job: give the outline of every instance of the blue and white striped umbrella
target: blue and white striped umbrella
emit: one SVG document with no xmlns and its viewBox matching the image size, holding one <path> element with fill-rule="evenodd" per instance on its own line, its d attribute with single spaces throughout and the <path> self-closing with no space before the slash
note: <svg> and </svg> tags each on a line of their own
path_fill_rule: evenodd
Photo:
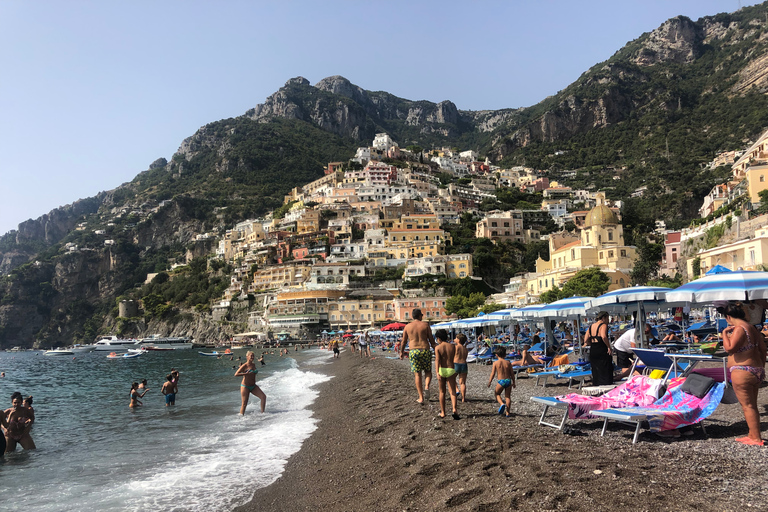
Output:
<svg viewBox="0 0 768 512">
<path fill-rule="evenodd" d="M 634 286 L 615 290 L 604 294 L 591 300 L 586 308 L 591 312 L 604 311 L 612 313 L 625 313 L 637 310 L 639 303 L 643 303 L 646 307 L 654 304 L 665 307 L 673 307 L 675 304 L 668 304 L 667 295 L 672 289 L 662 287 L 640 286 Z M 687 301 L 679 301 L 684 303 Z"/>
<path fill-rule="evenodd" d="M 747 300 L 768 299 L 768 272 L 754 271 L 732 271 L 734 272 L 723 273 L 706 276 L 690 282 L 671 291 L 666 294 L 666 301 L 697 303 L 695 304 L 704 304 L 719 300 Z"/>
<path fill-rule="evenodd" d="M 546 304 L 535 304 L 516 309 L 511 312 L 511 319 L 521 321 L 535 319 L 534 312 L 546 306 Z"/>
<path fill-rule="evenodd" d="M 587 305 L 594 298 L 590 297 L 581 297 L 575 296 L 569 298 L 563 299 L 547 304 L 542 307 L 532 311 L 531 315 L 536 318 L 558 318 L 565 319 L 578 317 L 586 314 Z"/>
</svg>

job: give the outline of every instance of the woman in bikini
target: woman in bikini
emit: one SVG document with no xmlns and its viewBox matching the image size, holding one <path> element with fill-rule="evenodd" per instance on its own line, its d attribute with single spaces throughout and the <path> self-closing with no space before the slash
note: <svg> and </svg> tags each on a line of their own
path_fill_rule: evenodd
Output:
<svg viewBox="0 0 768 512">
<path fill-rule="evenodd" d="M 266 396 L 256 383 L 256 375 L 258 371 L 254 362 L 255 354 L 251 351 L 246 352 L 246 362 L 239 367 L 234 375 L 243 377 L 241 384 L 241 395 L 242 403 L 239 414 L 244 415 L 251 393 L 261 400 L 261 412 L 265 412 Z"/>
<path fill-rule="evenodd" d="M 763 446 L 764 442 L 761 437 L 760 428 L 760 419 L 757 404 L 758 390 L 765 377 L 766 345 L 763 336 L 746 319 L 746 315 L 740 304 L 730 303 L 724 306 L 718 307 L 717 311 L 724 316 L 729 325 L 723 332 L 723 346 L 729 355 L 728 361 L 733 389 L 742 407 L 749 430 L 748 436 L 735 439 L 740 443 L 751 445 Z"/>
<path fill-rule="evenodd" d="M 9 453 L 15 451 L 17 443 L 19 444 L 26 450 L 35 449 L 36 447 L 29 433 L 29 428 L 33 420 L 31 414 L 27 409 L 23 407 L 23 399 L 20 393 L 16 392 L 11 396 L 13 407 L 5 411 L 7 415 L 7 420 L 3 425 L 6 429 L 6 433 L 5 437 L 7 446 L 5 451 Z"/>
<path fill-rule="evenodd" d="M 139 398 L 142 398 L 148 391 L 145 387 L 142 393 L 139 392 L 140 386 L 138 382 L 134 382 L 131 387 L 130 396 L 130 400 L 129 407 L 132 408 L 137 407 L 143 405 L 139 400 Z"/>
</svg>

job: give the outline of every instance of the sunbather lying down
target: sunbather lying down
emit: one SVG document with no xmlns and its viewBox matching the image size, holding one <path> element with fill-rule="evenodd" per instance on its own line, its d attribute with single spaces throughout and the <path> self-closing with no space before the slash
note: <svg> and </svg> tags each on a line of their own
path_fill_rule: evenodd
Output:
<svg viewBox="0 0 768 512">
<path fill-rule="evenodd" d="M 530 347 L 531 346 L 527 344 L 523 346 L 522 354 L 522 358 L 519 360 L 511 362 L 512 366 L 524 366 L 538 364 L 545 364 L 543 360 L 529 352 Z"/>
</svg>

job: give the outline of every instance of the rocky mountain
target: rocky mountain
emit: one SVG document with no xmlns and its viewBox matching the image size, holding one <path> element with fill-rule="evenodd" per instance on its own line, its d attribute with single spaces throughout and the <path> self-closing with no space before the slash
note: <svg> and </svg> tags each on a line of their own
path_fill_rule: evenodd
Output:
<svg viewBox="0 0 768 512">
<path fill-rule="evenodd" d="M 279 205 L 289 189 L 320 177 L 325 163 L 349 159 L 357 146 L 369 143 L 377 132 L 387 132 L 402 146 L 455 146 L 478 151 L 500 165 L 523 164 L 548 171 L 567 185 L 603 189 L 610 198 L 626 199 L 624 215 L 627 233 L 650 226 L 659 217 L 674 227 L 688 223 L 709 188 L 727 175 L 727 170 L 713 170 L 703 167 L 719 151 L 741 148 L 768 125 L 768 3 L 693 21 L 680 15 L 622 47 L 609 60 L 595 65 L 564 90 L 528 108 L 478 111 L 459 110 L 452 101 L 430 102 L 404 99 L 383 91 L 366 91 L 340 76 L 331 76 L 312 85 L 302 77 L 292 79 L 262 103 L 238 117 L 210 123 L 185 140 L 170 160 L 158 159 L 131 182 L 25 222 L 0 240 L 0 346 L 37 343 L 45 345 L 92 338 L 95 333 L 120 327 L 114 312 L 116 298 L 140 287 L 148 273 L 166 269 L 169 261 L 188 262 L 208 250 L 193 239 L 197 233 L 218 232 L 242 219 L 258 215 Z M 208 337 L 216 330 L 202 303 L 225 279 L 221 272 L 206 279 L 199 270 L 172 300 L 185 305 L 174 317 L 160 315 L 132 323 L 135 335 L 147 329 L 172 333 L 178 324 Z M 627 199 L 640 186 L 647 186 L 646 197 Z"/>
</svg>

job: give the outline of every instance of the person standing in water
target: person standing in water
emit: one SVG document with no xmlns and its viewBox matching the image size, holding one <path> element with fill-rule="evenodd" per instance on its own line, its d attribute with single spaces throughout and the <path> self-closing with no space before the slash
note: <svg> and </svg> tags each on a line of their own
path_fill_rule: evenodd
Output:
<svg viewBox="0 0 768 512">
<path fill-rule="evenodd" d="M 165 397 L 166 407 L 173 405 L 175 405 L 175 381 L 172 374 L 168 374 L 166 377 L 166 381 L 161 388 L 161 392 Z"/>
<path fill-rule="evenodd" d="M 143 405 L 139 400 L 139 398 L 143 398 L 147 391 L 146 389 L 141 393 L 139 393 L 139 385 L 137 382 L 133 382 L 131 387 L 130 396 L 130 400 L 129 407 L 132 408 L 137 407 Z"/>
<path fill-rule="evenodd" d="M 266 396 L 256 383 L 256 375 L 258 371 L 254 362 L 255 354 L 251 351 L 246 352 L 246 362 L 238 368 L 234 376 L 242 376 L 241 389 L 241 396 L 242 402 L 240 410 L 240 415 L 244 415 L 251 393 L 261 400 L 261 412 L 265 412 Z"/>
</svg>

